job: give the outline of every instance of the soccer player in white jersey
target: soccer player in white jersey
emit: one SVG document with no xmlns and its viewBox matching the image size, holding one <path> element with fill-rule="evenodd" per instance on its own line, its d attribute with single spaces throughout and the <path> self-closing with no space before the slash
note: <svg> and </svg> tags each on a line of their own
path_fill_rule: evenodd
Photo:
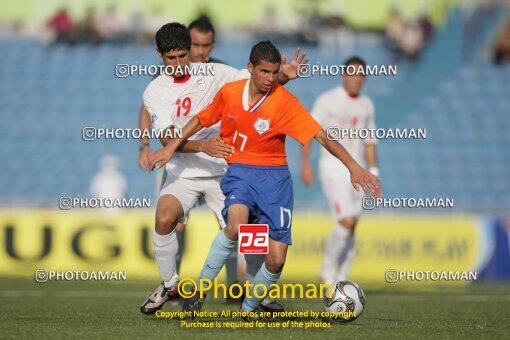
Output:
<svg viewBox="0 0 510 340">
<path fill-rule="evenodd" d="M 210 56 L 215 45 L 215 31 L 213 25 L 205 18 L 199 18 L 190 23 L 188 28 L 191 38 L 191 46 L 189 56 L 190 62 L 203 63 L 225 63 L 220 60 Z M 138 161 L 140 166 L 143 170 L 148 171 L 147 164 L 152 155 L 152 151 L 150 145 L 150 138 L 143 136 L 140 139 L 139 157 Z M 177 223 L 176 230 L 179 249 L 177 256 L 176 268 L 179 273 L 186 242 L 185 239 L 185 229 L 186 225 L 182 223 Z M 233 252 L 229 258 L 226 265 L 227 283 L 229 286 L 237 280 L 237 253 Z M 142 103 L 139 113 L 139 129 L 145 132 L 151 128 L 151 119 L 149 114 Z M 158 174 L 156 181 L 157 194 L 159 195 L 159 191 L 166 178 L 166 171 L 163 168 Z M 221 147 L 220 140 L 213 137 L 207 145 L 212 149 Z M 234 303 L 239 302 L 228 295 L 227 302 Z M 186 216 L 184 220 L 188 220 L 190 216 Z M 196 204 L 202 203 L 203 199 Z"/>
<path fill-rule="evenodd" d="M 349 172 L 343 167 L 339 167 L 339 161 L 328 153 L 321 150 L 319 165 L 319 176 L 323 190 L 328 201 L 335 220 L 335 224 L 327 240 L 324 259 L 319 273 L 324 283 L 331 284 L 336 281 L 346 280 L 354 257 L 355 251 L 354 233 L 356 224 L 362 211 L 362 194 L 354 190 L 350 181 Z M 361 90 L 365 80 L 365 76 L 361 74 L 343 74 L 343 86 L 338 86 L 325 92 L 316 99 L 312 110 L 312 114 L 325 130 L 329 127 L 352 130 L 361 129 L 375 129 L 374 104 L 368 96 L 361 94 Z M 368 165 L 369 171 L 374 175 L 379 176 L 376 153 L 376 139 L 363 139 L 346 138 L 339 141 L 358 163 Z M 301 177 L 304 184 L 309 186 L 313 181 L 314 176 L 310 157 L 313 144 L 309 143 L 303 147 Z M 366 68 L 365 62 L 360 57 L 350 57 L 344 65 L 354 65 L 358 71 L 359 66 Z"/>
<path fill-rule="evenodd" d="M 220 141 L 216 143 L 209 143 L 212 137 L 219 135 L 219 125 L 203 130 L 193 138 L 182 144 L 178 154 L 166 165 L 167 175 L 159 195 L 153 239 L 155 252 L 155 257 L 162 282 L 140 307 L 141 313 L 150 314 L 160 309 L 166 301 L 178 299 L 177 286 L 179 277 L 176 272 L 176 257 L 178 246 L 175 230 L 177 222 L 185 223 L 184 219 L 199 197 L 203 197 L 208 205 L 215 213 L 222 228 L 226 226 L 221 214 L 224 204 L 224 197 L 219 185 L 220 179 L 226 173 L 227 164 L 223 158 L 231 154 L 233 148 Z M 187 74 L 177 69 L 186 65 L 197 67 L 204 64 L 189 63 L 189 54 L 191 43 L 190 35 L 186 27 L 177 23 L 171 23 L 163 26 L 156 34 L 157 49 L 165 65 L 174 68 L 178 71 L 172 75 L 162 74 L 150 83 L 143 94 L 144 104 L 151 117 L 153 128 L 165 130 L 169 128 L 182 128 L 192 118 L 210 103 L 218 91 L 225 83 L 251 77 L 247 70 L 240 71 L 226 65 L 212 63 L 215 74 Z M 300 63 L 306 63 L 305 54 L 299 55 L 298 48 L 292 61 L 288 64 L 282 60 L 282 71 L 277 78 L 281 84 L 297 77 L 297 68 Z M 264 256 L 246 256 L 247 266 L 247 277 L 256 273 L 264 261 Z M 268 309 L 282 308 L 267 300 Z M 161 138 L 161 144 L 166 145 L 172 138 Z"/>
</svg>

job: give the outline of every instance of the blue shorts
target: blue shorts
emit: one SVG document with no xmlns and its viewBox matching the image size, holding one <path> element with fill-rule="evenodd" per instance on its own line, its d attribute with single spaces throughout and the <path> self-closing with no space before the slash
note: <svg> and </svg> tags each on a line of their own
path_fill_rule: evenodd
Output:
<svg viewBox="0 0 510 340">
<path fill-rule="evenodd" d="M 291 176 L 287 166 L 255 166 L 235 163 L 230 165 L 220 184 L 222 190 L 225 197 L 225 206 L 222 211 L 223 216 L 225 221 L 228 221 L 228 207 L 233 204 L 242 204 L 248 207 L 250 211 L 249 223 L 268 224 L 270 237 L 275 240 L 284 243 L 291 244 L 291 229 L 293 205 L 293 189 Z"/>
</svg>

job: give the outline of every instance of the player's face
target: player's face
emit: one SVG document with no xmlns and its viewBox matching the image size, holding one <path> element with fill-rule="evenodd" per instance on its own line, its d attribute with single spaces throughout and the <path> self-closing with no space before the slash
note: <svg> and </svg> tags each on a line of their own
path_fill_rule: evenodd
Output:
<svg viewBox="0 0 510 340">
<path fill-rule="evenodd" d="M 214 47 L 214 39 L 213 32 L 209 32 L 205 33 L 201 32 L 196 29 L 192 29 L 190 32 L 192 42 L 191 46 L 190 55 L 190 60 L 193 62 L 207 62 Z"/>
<path fill-rule="evenodd" d="M 344 87 L 347 92 L 351 95 L 356 96 L 360 93 L 365 80 L 365 76 L 361 74 L 351 75 L 346 74 L 342 76 L 344 83 Z M 355 65 L 356 67 L 359 65 Z"/>
<path fill-rule="evenodd" d="M 162 53 L 158 52 L 166 66 L 170 66 L 177 72 L 173 76 L 179 77 L 184 75 L 185 67 L 189 61 L 189 50 L 173 50 L 168 52 L 162 54 Z M 176 68 L 180 66 L 180 70 Z M 170 72 L 171 70 L 167 71 Z"/>
<path fill-rule="evenodd" d="M 280 63 L 272 63 L 265 61 L 261 61 L 257 66 L 253 66 L 250 62 L 248 65 L 248 70 L 250 73 L 255 85 L 260 92 L 264 93 L 268 91 L 274 84 L 277 79 L 280 67 Z"/>
</svg>

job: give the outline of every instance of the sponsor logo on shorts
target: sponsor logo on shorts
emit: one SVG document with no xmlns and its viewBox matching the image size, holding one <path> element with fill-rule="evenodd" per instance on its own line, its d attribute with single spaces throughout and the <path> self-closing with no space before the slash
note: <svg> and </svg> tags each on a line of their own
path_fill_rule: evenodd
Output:
<svg viewBox="0 0 510 340">
<path fill-rule="evenodd" d="M 238 252 L 241 254 L 268 254 L 269 226 L 266 224 L 241 224 L 239 227 L 239 233 Z"/>
</svg>

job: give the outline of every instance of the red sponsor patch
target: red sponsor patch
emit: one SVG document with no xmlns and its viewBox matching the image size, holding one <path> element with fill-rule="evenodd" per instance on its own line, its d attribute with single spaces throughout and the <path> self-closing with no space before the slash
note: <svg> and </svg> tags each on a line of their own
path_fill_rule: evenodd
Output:
<svg viewBox="0 0 510 340">
<path fill-rule="evenodd" d="M 269 226 L 266 224 L 241 224 L 239 228 L 238 252 L 241 254 L 268 254 L 269 230 Z"/>
</svg>

